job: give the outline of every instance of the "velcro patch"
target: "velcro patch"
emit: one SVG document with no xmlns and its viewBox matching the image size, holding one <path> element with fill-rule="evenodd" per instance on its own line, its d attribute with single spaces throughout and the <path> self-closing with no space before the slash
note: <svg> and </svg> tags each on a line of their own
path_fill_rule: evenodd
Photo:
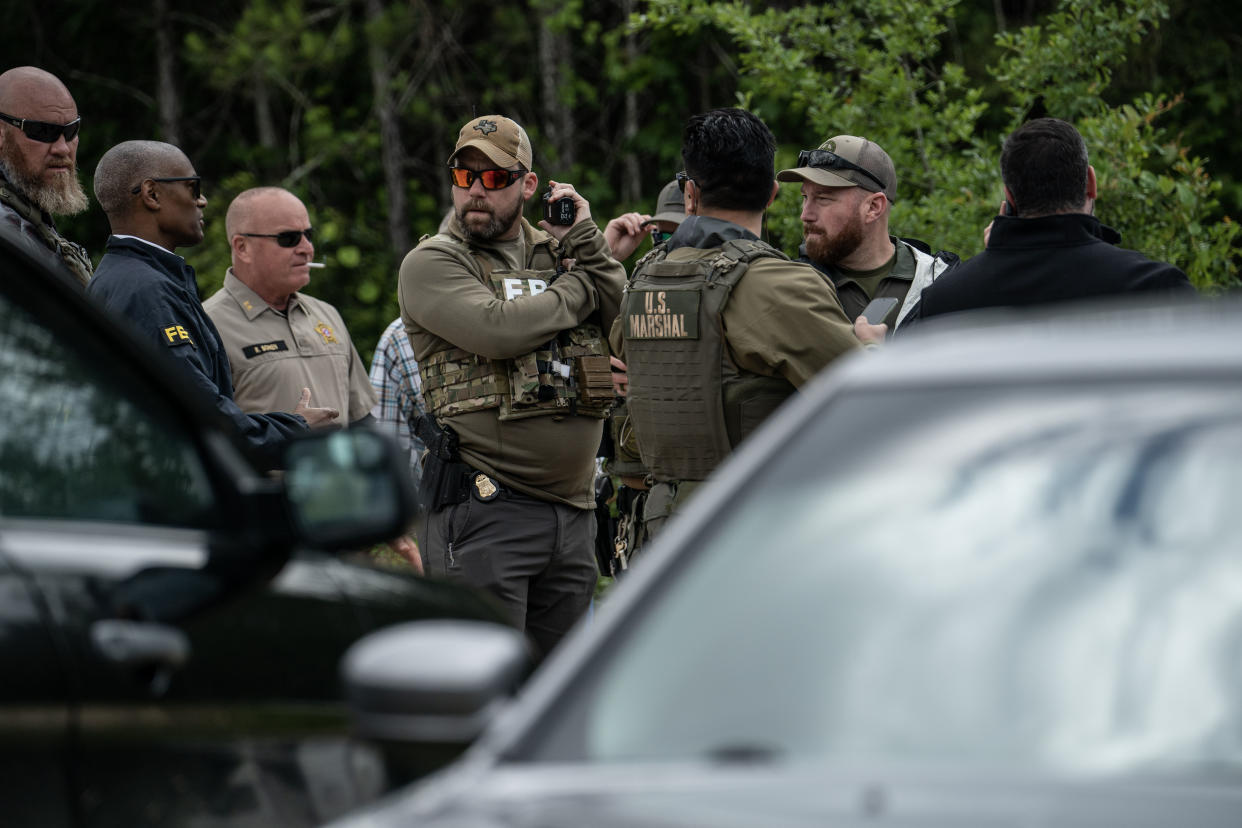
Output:
<svg viewBox="0 0 1242 828">
<path fill-rule="evenodd" d="M 274 352 L 287 351 L 288 347 L 284 340 L 278 340 L 270 342 L 254 344 L 244 347 L 242 350 L 243 355 L 248 359 Z"/>
<path fill-rule="evenodd" d="M 161 332 L 167 345 L 171 346 L 175 346 L 187 344 L 196 348 L 196 346 L 186 329 L 181 325 L 171 325 L 162 327 Z"/>
<path fill-rule="evenodd" d="M 698 322 L 700 295 L 697 290 L 643 290 L 631 290 L 625 305 L 624 335 L 629 339 L 699 339 Z"/>
</svg>

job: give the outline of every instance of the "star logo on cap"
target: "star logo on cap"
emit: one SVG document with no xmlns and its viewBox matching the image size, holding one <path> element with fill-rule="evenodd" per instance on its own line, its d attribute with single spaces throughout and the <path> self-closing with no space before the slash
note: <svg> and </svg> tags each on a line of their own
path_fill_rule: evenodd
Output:
<svg viewBox="0 0 1242 828">
<path fill-rule="evenodd" d="M 498 130 L 498 127 L 496 123 L 490 120 L 484 119 L 474 126 L 473 129 L 480 132 L 485 136 Z"/>
</svg>

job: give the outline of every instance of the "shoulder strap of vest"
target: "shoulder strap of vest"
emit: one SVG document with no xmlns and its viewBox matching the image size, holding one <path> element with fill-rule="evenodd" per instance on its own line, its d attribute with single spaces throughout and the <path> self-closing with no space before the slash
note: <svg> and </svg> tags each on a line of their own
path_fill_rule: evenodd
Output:
<svg viewBox="0 0 1242 828">
<path fill-rule="evenodd" d="M 711 274 L 708 278 L 714 281 L 722 281 L 731 284 L 736 282 L 747 269 L 740 265 L 749 265 L 752 261 L 763 258 L 773 258 L 789 261 L 788 257 L 780 251 L 763 241 L 746 239 L 731 239 L 722 246 L 719 252 L 711 261 Z"/>
</svg>

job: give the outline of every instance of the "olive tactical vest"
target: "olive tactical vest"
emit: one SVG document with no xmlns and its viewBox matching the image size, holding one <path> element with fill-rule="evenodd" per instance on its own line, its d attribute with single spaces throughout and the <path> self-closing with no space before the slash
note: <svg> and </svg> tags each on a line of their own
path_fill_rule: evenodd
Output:
<svg viewBox="0 0 1242 828">
<path fill-rule="evenodd" d="M 438 418 L 473 411 L 498 408 L 501 421 L 544 415 L 577 415 L 600 419 L 606 418 L 614 397 L 607 344 L 599 324 L 585 322 L 552 338 L 538 349 L 512 359 L 494 360 L 454 347 L 431 354 L 419 364 L 427 409 Z M 551 240 L 534 244 L 524 271 L 495 270 L 494 258 L 485 251 L 474 249 L 446 233 L 423 237 L 421 244 L 433 244 L 458 259 L 503 301 L 515 287 L 534 293 L 544 290 L 558 277 L 557 261 Z"/>
<path fill-rule="evenodd" d="M 668 261 L 666 246 L 657 247 L 637 264 L 622 301 L 621 317 L 629 377 L 627 404 L 644 463 L 658 482 L 704 480 L 732 449 L 796 390 L 784 378 L 759 376 L 739 369 L 730 357 L 723 338 L 721 315 L 735 286 L 755 258 L 788 258 L 765 242 L 734 239 L 690 261 Z"/>
<path fill-rule="evenodd" d="M 0 174 L 0 202 L 12 209 L 31 225 L 33 229 L 50 250 L 58 256 L 73 276 L 85 287 L 94 273 L 91 260 L 83 247 L 64 238 L 54 227 L 44 220 L 44 215 L 41 210 L 16 192 L 8 181 Z"/>
</svg>

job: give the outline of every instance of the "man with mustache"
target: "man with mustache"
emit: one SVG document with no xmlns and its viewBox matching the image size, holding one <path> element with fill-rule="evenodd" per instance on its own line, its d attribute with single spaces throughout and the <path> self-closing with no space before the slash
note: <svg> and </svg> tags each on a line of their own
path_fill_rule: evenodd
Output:
<svg viewBox="0 0 1242 828">
<path fill-rule="evenodd" d="M 892 332 L 916 302 L 923 288 L 958 261 L 957 255 L 941 252 L 933 256 L 925 243 L 911 239 L 900 239 L 889 234 L 889 215 L 896 198 L 897 178 L 894 165 L 888 154 L 874 142 L 857 136 L 839 135 L 821 144 L 818 149 L 799 152 L 798 168 L 782 170 L 776 177 L 779 182 L 801 182 L 803 205 L 801 215 L 805 239 L 803 261 L 807 261 L 832 279 L 842 306 L 851 321 L 856 320 L 871 300 L 887 296 L 899 300 L 882 320 Z"/>
<path fill-rule="evenodd" d="M 65 85 L 53 75 L 34 66 L 12 68 L 0 75 L 0 219 L 16 227 L 32 246 L 53 252 L 83 287 L 90 280 L 92 270 L 90 259 L 83 248 L 59 235 L 52 216 L 79 214 L 87 208 L 88 200 L 77 175 L 76 158 L 80 120 L 75 102 Z"/>
<path fill-rule="evenodd" d="M 429 516 L 419 538 L 426 574 L 464 581 L 487 590 L 500 599 L 515 626 L 526 631 L 541 654 L 549 651 L 589 606 L 597 576 L 593 546 L 595 457 L 613 395 L 605 333 L 615 318 L 625 275 L 591 218 L 589 204 L 569 183 L 551 181 L 548 196 L 560 223 L 541 220 L 539 230 L 522 217 L 523 205 L 540 187 L 526 130 L 507 117 L 487 114 L 467 121 L 448 160 L 454 216 L 447 231 L 424 239 L 400 265 L 399 295 L 402 317 L 420 369 L 427 415 L 421 418 L 419 434 L 429 448 L 421 486 Z"/>
</svg>

